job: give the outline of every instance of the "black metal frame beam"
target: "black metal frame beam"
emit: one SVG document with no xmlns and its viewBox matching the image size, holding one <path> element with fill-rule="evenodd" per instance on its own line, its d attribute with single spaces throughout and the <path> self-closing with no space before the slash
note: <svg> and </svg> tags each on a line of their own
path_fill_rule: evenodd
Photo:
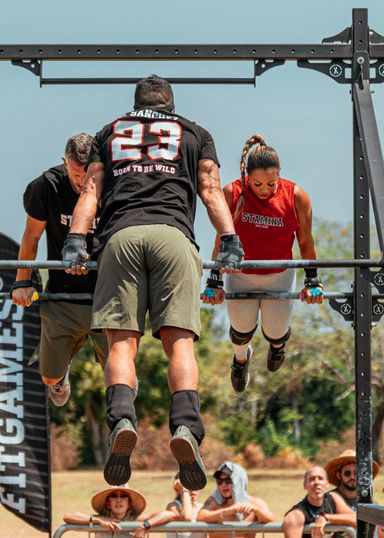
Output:
<svg viewBox="0 0 384 538">
<path fill-rule="evenodd" d="M 336 41 L 351 41 L 352 32 L 350 27 L 339 34 L 323 40 L 322 44 L 273 44 L 269 45 L 257 44 L 220 44 L 212 45 L 202 44 L 180 45 L 176 44 L 158 45 L 128 45 L 120 44 L 112 45 L 66 44 L 36 45 L 27 44 L 17 45 L 0 45 L 0 61 L 11 61 L 14 65 L 25 68 L 40 78 L 40 85 L 73 84 L 135 84 L 140 78 L 129 77 L 43 77 L 43 62 L 50 61 L 197 61 L 251 61 L 253 65 L 253 77 L 221 77 L 217 78 L 205 77 L 196 77 L 168 78 L 172 84 L 229 84 L 236 85 L 256 83 L 256 78 L 269 69 L 283 64 L 287 61 L 296 61 L 299 67 L 317 70 L 329 76 L 339 83 L 351 83 L 351 78 L 346 75 L 346 71 L 351 69 L 353 50 L 351 43 L 336 44 Z M 384 82 L 384 45 L 376 43 L 384 43 L 384 38 L 372 30 L 370 34 L 372 42 L 369 44 L 370 66 L 376 73 L 371 79 L 372 84 Z"/>
<path fill-rule="evenodd" d="M 377 190 L 380 192 L 378 170 L 373 166 L 372 159 L 379 159 L 381 151 L 374 154 L 378 141 L 378 136 L 373 109 L 366 94 L 370 91 L 370 68 L 368 14 L 366 9 L 354 9 L 353 14 L 352 36 L 353 58 L 352 66 L 353 128 L 354 182 L 354 258 L 370 258 L 369 184 L 371 184 L 373 200 Z M 372 503 L 372 408 L 371 385 L 371 344 L 372 308 L 371 285 L 363 276 L 359 267 L 355 271 L 354 296 L 355 360 L 356 406 L 357 503 Z M 359 519 L 357 529 L 359 538 L 371 538 L 373 534 L 373 527 Z M 380 239 L 383 215 L 378 215 L 376 222 Z M 364 137 L 368 134 L 371 138 L 370 142 L 374 142 L 374 150 L 368 148 Z M 370 115 L 366 118 L 368 111 Z"/>
<path fill-rule="evenodd" d="M 128 84 L 137 82 L 138 78 L 43 78 L 43 62 L 50 61 L 203 61 L 252 61 L 252 76 L 244 78 L 169 78 L 175 84 L 255 84 L 256 78 L 271 68 L 281 65 L 286 61 L 296 61 L 299 67 L 316 70 L 330 77 L 336 82 L 351 85 L 353 108 L 354 189 L 354 256 L 356 260 L 370 259 L 369 194 L 372 200 L 380 248 L 384 253 L 384 165 L 370 89 L 371 84 L 384 82 L 384 37 L 368 28 L 368 9 L 353 9 L 352 25 L 336 35 L 324 39 L 322 44 L 220 44 L 214 45 L 202 44 L 178 45 L 174 44 L 158 45 L 89 45 L 85 44 L 59 45 L 0 45 L 0 61 L 10 61 L 15 65 L 29 70 L 40 79 L 40 84 Z M 348 314 L 353 321 L 355 332 L 356 421 L 357 479 L 357 496 L 362 518 L 358 525 L 359 538 L 370 536 L 374 527 L 367 523 L 366 513 L 374 513 L 375 508 L 372 504 L 372 457 L 371 344 L 372 304 L 371 281 L 380 289 L 384 282 L 384 271 L 367 273 L 362 264 L 355 271 L 355 281 L 353 293 L 353 309 Z"/>
<path fill-rule="evenodd" d="M 0 45 L 0 61 L 5 60 L 9 61 L 26 59 L 39 60 L 53 60 L 57 61 L 70 60 L 134 60 L 138 61 L 149 60 L 154 61 L 185 60 L 234 60 L 277 59 L 284 60 L 307 59 L 311 58 L 316 59 L 352 59 L 352 47 L 348 44 L 326 44 L 294 44 L 290 45 L 278 44 L 265 45 L 261 44 L 199 44 L 181 45 L 177 44 L 155 45 L 125 45 L 121 44 L 111 45 L 78 44 L 68 45 L 62 44 L 40 45 L 25 44 L 21 45 Z M 380 51 L 377 46 L 372 45 L 374 52 L 371 57 L 384 59 L 384 45 Z"/>
<path fill-rule="evenodd" d="M 383 157 L 372 99 L 369 78 L 363 78 L 364 63 L 368 60 L 362 55 L 357 55 L 358 66 L 356 71 L 360 71 L 359 79 L 353 85 L 353 99 L 357 125 L 362 145 L 363 159 L 366 166 L 366 173 L 374 212 L 379 243 L 381 252 L 384 253 L 384 164 Z"/>
</svg>

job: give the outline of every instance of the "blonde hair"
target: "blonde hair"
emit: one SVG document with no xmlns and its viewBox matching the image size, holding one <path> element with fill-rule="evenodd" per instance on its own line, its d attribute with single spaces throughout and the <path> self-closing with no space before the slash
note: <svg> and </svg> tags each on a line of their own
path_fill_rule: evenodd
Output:
<svg viewBox="0 0 384 538">
<path fill-rule="evenodd" d="M 250 174 L 254 169 L 266 169 L 272 167 L 280 168 L 279 156 L 274 148 L 267 146 L 263 137 L 259 134 L 255 134 L 247 140 L 243 148 L 241 156 L 240 165 L 241 180 L 242 192 L 238 200 L 233 216 L 235 223 L 243 211 L 244 207 L 244 202 L 245 180 L 246 174 Z M 249 153 L 248 160 L 247 157 L 248 153 L 253 146 L 258 145 Z"/>
</svg>

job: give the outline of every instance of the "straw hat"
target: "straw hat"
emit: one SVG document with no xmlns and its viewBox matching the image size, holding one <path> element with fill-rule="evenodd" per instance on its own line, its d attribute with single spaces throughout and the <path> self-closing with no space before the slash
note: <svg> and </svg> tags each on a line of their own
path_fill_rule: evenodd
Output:
<svg viewBox="0 0 384 538">
<path fill-rule="evenodd" d="M 138 492 L 124 485 L 119 486 L 112 486 L 97 493 L 93 496 L 91 500 L 91 504 L 94 510 L 100 515 L 104 511 L 106 502 L 109 495 L 114 492 L 123 492 L 127 493 L 130 499 L 130 503 L 136 517 L 141 514 L 144 510 L 146 506 L 146 501 L 144 497 Z"/>
<path fill-rule="evenodd" d="M 355 450 L 348 449 L 343 452 L 338 457 L 334 459 L 329 461 L 324 467 L 328 475 L 328 479 L 330 483 L 337 486 L 340 484 L 340 480 L 337 478 L 336 473 L 344 466 L 352 463 L 356 463 L 356 454 Z M 379 471 L 379 467 L 376 461 L 372 460 L 372 470 L 373 478 L 375 478 Z"/>
</svg>

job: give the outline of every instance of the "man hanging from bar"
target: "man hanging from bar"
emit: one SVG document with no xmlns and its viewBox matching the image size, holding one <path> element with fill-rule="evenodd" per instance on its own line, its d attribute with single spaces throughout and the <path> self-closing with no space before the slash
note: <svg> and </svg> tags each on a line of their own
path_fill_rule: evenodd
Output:
<svg viewBox="0 0 384 538">
<path fill-rule="evenodd" d="M 280 161 L 277 152 L 267 145 L 261 135 L 254 135 L 246 142 L 242 152 L 240 167 L 242 177 L 223 187 L 225 197 L 234 219 L 236 231 L 244 247 L 245 260 L 266 260 L 293 259 L 292 247 L 296 236 L 303 259 L 316 259 L 316 251 L 312 234 L 312 208 L 308 194 L 296 184 L 280 177 Z M 230 322 L 230 338 L 233 345 L 234 355 L 231 371 L 231 382 L 235 391 L 240 392 L 245 390 L 249 382 L 249 364 L 252 354 L 251 340 L 257 328 L 260 313 L 263 335 L 270 344 L 267 359 L 268 371 L 277 372 L 285 358 L 285 344 L 291 336 L 290 323 L 293 300 L 230 300 L 226 303 Z M 295 290 L 296 282 L 295 269 L 277 269 L 243 269 L 241 273 L 228 274 L 226 278 L 226 292 L 291 292 Z M 305 282 L 299 298 L 309 304 L 323 303 L 323 288 L 315 268 L 305 268 Z M 203 295 L 203 303 L 216 304 L 223 302 L 225 296 L 222 279 L 218 270 L 212 270 Z M 215 260 L 219 245 L 217 239 L 211 257 Z"/>
<path fill-rule="evenodd" d="M 202 489 L 206 483 L 205 471 L 198 448 L 204 437 L 204 427 L 200 416 L 198 391 L 198 370 L 194 350 L 194 341 L 200 334 L 200 295 L 201 265 L 194 234 L 194 219 L 198 194 L 206 207 L 210 219 L 221 238 L 219 260 L 224 267 L 242 260 L 243 250 L 221 188 L 215 146 L 211 135 L 203 128 L 174 112 L 173 90 L 166 80 L 154 75 L 140 81 L 136 87 L 134 109 L 106 126 L 96 135 L 90 155 L 85 185 L 74 213 L 72 226 L 63 249 L 63 260 L 73 261 L 72 272 L 82 274 L 86 269 L 83 262 L 88 259 L 85 234 L 95 215 L 99 200 L 102 209 L 93 252 L 98 257 L 99 271 L 93 310 L 93 328 L 106 328 L 109 342 L 109 354 L 105 369 L 107 412 L 107 422 L 111 430 L 110 446 L 104 469 L 104 477 L 108 483 L 118 485 L 127 481 L 131 475 L 130 456 L 137 440 L 135 407 L 133 403 L 134 361 L 145 326 L 145 317 L 148 309 L 154 337 L 161 339 L 164 350 L 169 360 L 168 383 L 172 395 L 169 420 L 171 435 L 171 449 L 180 466 L 180 480 L 184 487 L 191 490 Z"/>
<path fill-rule="evenodd" d="M 70 137 L 65 146 L 63 164 L 50 168 L 28 185 L 24 194 L 24 205 L 27 215 L 25 228 L 19 252 L 19 260 L 34 260 L 37 254 L 39 241 L 44 231 L 46 232 L 48 260 L 57 260 L 61 258 L 61 251 L 72 221 L 72 214 L 85 180 L 85 164 L 88 158 L 93 138 L 89 134 L 82 133 Z M 70 394 L 69 372 L 71 360 L 91 336 L 97 360 L 104 366 L 108 351 L 108 346 L 105 332 L 96 332 L 91 329 L 92 300 L 75 301 L 67 297 L 65 300 L 41 302 L 40 308 L 41 324 L 41 341 L 33 357 L 39 360 L 39 369 L 44 383 L 48 385 L 48 393 L 51 400 L 56 406 L 63 406 L 68 401 Z M 52 293 L 82 293 L 93 294 L 98 273 L 94 271 L 80 277 L 66 274 L 64 270 L 50 270 L 45 291 Z M 16 304 L 26 307 L 30 305 L 36 292 L 31 281 L 31 269 L 19 269 L 11 291 L 12 300 Z M 90 246 L 99 219 L 97 213 L 90 224 L 86 240 Z"/>
</svg>

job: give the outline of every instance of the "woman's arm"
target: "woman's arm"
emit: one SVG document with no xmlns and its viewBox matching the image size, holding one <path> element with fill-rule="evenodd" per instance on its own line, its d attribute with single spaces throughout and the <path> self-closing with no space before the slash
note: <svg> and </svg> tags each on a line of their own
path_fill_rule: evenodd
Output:
<svg viewBox="0 0 384 538">
<path fill-rule="evenodd" d="M 294 199 L 295 207 L 298 223 L 298 229 L 296 233 L 302 259 L 316 260 L 317 256 L 312 231 L 312 208 L 309 195 L 302 189 L 295 184 L 294 193 Z M 300 299 L 310 304 L 321 304 L 324 297 L 320 280 L 317 279 L 317 272 L 315 268 L 305 269 L 306 277 L 313 279 L 309 282 L 304 281 L 304 287 L 300 294 Z"/>
<path fill-rule="evenodd" d="M 229 209 L 231 209 L 232 203 L 233 190 L 233 186 L 231 182 L 230 184 L 226 185 L 223 189 L 224 196 Z M 214 247 L 212 253 L 212 257 L 211 255 L 212 260 L 215 260 L 217 256 L 219 251 L 220 241 L 220 236 L 221 235 L 217 234 L 215 240 Z"/>
<path fill-rule="evenodd" d="M 69 513 L 64 515 L 63 518 L 64 522 L 68 524 L 75 524 L 84 525 L 90 523 L 90 518 L 92 517 L 92 523 L 96 524 L 96 520 L 98 516 L 91 516 L 87 514 L 79 512 L 75 512 L 73 513 Z"/>
<path fill-rule="evenodd" d="M 174 484 L 174 489 L 181 503 L 181 509 L 178 508 L 176 504 L 174 504 L 175 509 L 178 510 L 179 520 L 182 521 L 193 521 L 193 505 L 191 497 L 189 490 L 185 488 L 177 478 Z"/>
<path fill-rule="evenodd" d="M 298 229 L 296 233 L 300 251 L 302 259 L 318 259 L 312 234 L 312 208 L 310 199 L 307 193 L 297 185 L 295 185 L 294 192 L 294 201 L 298 224 Z"/>
<path fill-rule="evenodd" d="M 176 514 L 171 510 L 162 510 L 164 511 L 157 512 L 150 514 L 143 514 L 137 517 L 136 521 L 147 521 L 150 525 L 149 529 L 157 526 L 163 525 L 177 519 Z M 144 527 L 144 525 L 139 525 L 141 526 L 137 527 L 134 533 L 134 538 L 143 538 L 147 532 L 147 528 Z"/>
<path fill-rule="evenodd" d="M 113 533 L 122 530 L 120 526 L 117 519 L 108 518 L 97 515 L 90 515 L 79 512 L 75 512 L 73 513 L 69 513 L 63 516 L 64 522 L 68 524 L 83 525 L 91 524 L 92 525 L 99 525 L 109 531 Z"/>
</svg>

